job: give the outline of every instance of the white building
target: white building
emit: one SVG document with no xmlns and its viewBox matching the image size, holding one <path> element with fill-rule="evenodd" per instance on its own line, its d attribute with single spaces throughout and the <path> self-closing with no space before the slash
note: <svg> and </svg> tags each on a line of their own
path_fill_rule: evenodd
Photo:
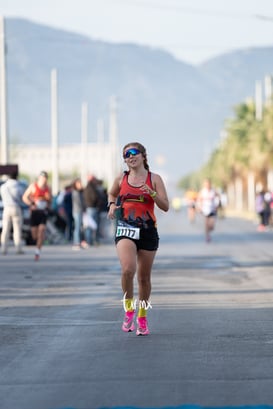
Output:
<svg viewBox="0 0 273 409">
<path fill-rule="evenodd" d="M 65 180 L 72 179 L 76 177 L 81 177 L 83 182 L 86 183 L 88 175 L 94 175 L 98 178 L 103 180 L 110 187 L 114 179 L 122 169 L 120 158 L 120 149 L 115 143 L 109 142 L 96 142 L 98 143 L 78 144 L 71 144 L 59 145 L 57 156 L 58 180 Z M 34 180 L 39 174 L 42 169 L 52 175 L 52 169 L 54 169 L 52 165 L 53 161 L 52 147 L 49 145 L 42 145 L 27 144 L 23 145 L 10 145 L 12 163 L 18 163 L 20 173 L 27 175 Z"/>
<path fill-rule="evenodd" d="M 105 140 L 104 135 L 103 122 L 99 120 L 97 132 L 97 142 L 92 143 L 88 143 L 87 120 L 87 104 L 83 104 L 82 111 L 82 130 L 81 143 L 77 144 L 58 144 L 57 128 L 52 130 L 51 144 L 27 144 L 9 145 L 9 151 L 10 163 L 14 163 L 18 164 L 20 174 L 25 174 L 33 181 L 43 169 L 51 175 L 52 192 L 55 194 L 62 188 L 61 181 L 65 183 L 72 180 L 76 177 L 80 177 L 85 186 L 89 175 L 93 175 L 102 180 L 108 187 L 112 185 L 114 178 L 122 171 L 121 154 L 118 138 L 116 110 L 117 110 L 115 97 L 111 97 L 110 102 L 109 135 L 109 141 Z"/>
</svg>

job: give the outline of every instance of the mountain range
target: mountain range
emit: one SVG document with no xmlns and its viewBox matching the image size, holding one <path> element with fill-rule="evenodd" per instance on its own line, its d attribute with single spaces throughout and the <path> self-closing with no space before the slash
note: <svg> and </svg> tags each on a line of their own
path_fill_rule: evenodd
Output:
<svg viewBox="0 0 273 409">
<path fill-rule="evenodd" d="M 25 19 L 7 18 L 5 22 L 5 30 L 9 129 L 10 141 L 17 143 L 50 143 L 50 73 L 53 68 L 57 69 L 58 81 L 58 122 L 60 143 L 79 143 L 81 138 L 81 108 L 83 101 L 88 103 L 88 134 L 89 142 L 95 142 L 97 137 L 97 122 L 99 118 L 104 121 L 105 139 L 108 138 L 109 101 L 111 96 L 116 96 L 118 105 L 118 134 L 121 147 L 127 142 L 137 140 L 144 144 L 147 148 L 151 168 L 172 180 L 177 180 L 189 172 L 199 169 L 219 140 L 226 119 L 233 115 L 233 107 L 242 102 L 248 97 L 254 96 L 256 80 L 263 80 L 265 76 L 273 72 L 273 47 L 251 48 L 227 53 L 195 66 L 176 59 L 169 53 L 160 49 L 132 44 L 114 44 L 92 39 L 85 36 L 39 24 Z"/>
</svg>

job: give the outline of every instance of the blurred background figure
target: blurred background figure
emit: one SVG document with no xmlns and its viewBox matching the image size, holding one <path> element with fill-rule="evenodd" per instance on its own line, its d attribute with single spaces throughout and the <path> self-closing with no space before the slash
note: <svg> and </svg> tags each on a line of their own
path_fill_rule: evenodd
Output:
<svg viewBox="0 0 273 409">
<path fill-rule="evenodd" d="M 255 204 L 256 208 L 256 212 L 259 218 L 258 232 L 259 231 L 265 231 L 268 226 L 269 226 L 271 215 L 272 194 L 268 191 L 262 189 L 256 196 Z"/>
<path fill-rule="evenodd" d="M 66 187 L 65 185 L 65 193 L 63 199 L 63 208 L 65 220 L 66 221 L 65 236 L 66 241 L 71 242 L 73 238 L 73 225 L 74 227 L 72 208 L 72 187 L 71 185 L 67 185 Z"/>
<path fill-rule="evenodd" d="M 191 189 L 186 192 L 187 209 L 188 215 L 188 219 L 190 223 L 194 223 L 195 222 L 196 212 L 196 205 L 198 194 L 194 189 Z"/>
<path fill-rule="evenodd" d="M 70 184 L 65 186 L 63 190 L 59 193 L 56 200 L 57 204 L 57 210 L 58 214 L 62 219 L 63 220 L 65 225 L 63 229 L 62 229 L 65 241 L 69 243 L 72 242 L 73 238 L 73 225 L 72 202 L 72 185 Z"/>
<path fill-rule="evenodd" d="M 47 220 L 52 200 L 51 189 L 48 184 L 48 176 L 47 172 L 43 171 L 39 175 L 36 182 L 30 184 L 24 193 L 23 198 L 24 203 L 30 206 L 31 214 L 30 219 L 31 231 L 32 237 L 36 244 L 35 255 L 35 260 L 38 261 L 40 257 L 40 254 L 45 237 L 46 225 Z"/>
<path fill-rule="evenodd" d="M 110 230 L 111 226 L 110 221 L 108 218 L 108 193 L 106 187 L 104 187 L 103 180 L 98 180 L 97 186 L 98 196 L 99 196 L 98 203 L 98 212 L 99 212 L 98 216 L 99 224 L 98 222 L 97 240 L 99 241 L 104 240 L 104 241 L 108 239 L 109 238 Z"/>
<path fill-rule="evenodd" d="M 225 218 L 226 212 L 226 208 L 228 203 L 227 196 L 226 192 L 224 190 L 220 190 L 219 193 L 219 202 L 217 210 L 217 213 L 218 217 L 222 219 Z"/>
<path fill-rule="evenodd" d="M 85 248 L 87 243 L 83 239 L 83 215 L 85 208 L 83 193 L 83 188 L 82 183 L 80 178 L 76 178 L 72 185 L 72 211 L 74 224 L 73 237 L 73 245 L 72 250 L 80 250 L 81 248 Z"/>
<path fill-rule="evenodd" d="M 95 222 L 94 227 L 96 224 L 96 229 L 92 228 L 91 225 L 85 228 L 85 237 L 88 245 L 93 245 L 98 244 L 99 240 L 99 200 L 98 181 L 96 177 L 90 174 L 86 187 L 84 189 L 83 194 L 85 206 L 85 211 L 91 222 Z"/>
<path fill-rule="evenodd" d="M 200 211 L 204 216 L 205 224 L 205 237 L 207 242 L 211 242 L 211 233 L 215 227 L 215 220 L 217 213 L 217 208 L 219 204 L 219 197 L 215 190 L 212 188 L 210 179 L 205 179 L 203 183 L 203 187 L 198 194 L 197 203 L 198 207 Z"/>
<path fill-rule="evenodd" d="M 7 181 L 1 185 L 1 194 L 3 205 L 3 210 L 2 231 L 1 238 L 2 254 L 7 254 L 8 249 L 8 245 L 11 235 L 11 229 L 13 229 L 13 237 L 14 243 L 16 250 L 16 254 L 23 254 L 22 245 L 22 211 L 21 207 L 23 191 L 22 187 L 17 180 L 17 173 L 15 172 L 11 174 Z"/>
</svg>

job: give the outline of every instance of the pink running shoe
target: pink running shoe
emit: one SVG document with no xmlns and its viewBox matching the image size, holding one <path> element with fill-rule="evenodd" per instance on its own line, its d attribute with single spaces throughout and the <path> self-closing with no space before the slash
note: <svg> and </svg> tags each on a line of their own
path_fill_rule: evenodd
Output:
<svg viewBox="0 0 273 409">
<path fill-rule="evenodd" d="M 128 311 L 125 313 L 124 322 L 123 320 L 122 330 L 125 332 L 129 332 L 133 331 L 135 327 L 134 323 L 134 319 L 135 311 Z"/>
<path fill-rule="evenodd" d="M 148 328 L 147 319 L 146 317 L 138 317 L 137 320 L 138 324 L 136 334 L 137 336 L 142 335 L 148 335 L 150 333 Z"/>
</svg>

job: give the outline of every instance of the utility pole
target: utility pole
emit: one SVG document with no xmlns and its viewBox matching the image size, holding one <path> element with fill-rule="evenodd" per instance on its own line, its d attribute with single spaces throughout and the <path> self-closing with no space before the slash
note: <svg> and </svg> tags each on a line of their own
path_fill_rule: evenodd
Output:
<svg viewBox="0 0 273 409">
<path fill-rule="evenodd" d="M 117 138 L 117 103 L 116 98 L 115 96 L 111 96 L 110 99 L 110 115 L 109 134 L 109 139 L 110 143 L 115 144 L 116 144 Z"/>
<path fill-rule="evenodd" d="M 110 101 L 110 109 L 109 132 L 109 143 L 111 151 L 111 173 L 110 171 L 111 182 L 112 182 L 119 172 L 121 168 L 120 161 L 118 158 L 120 158 L 119 146 L 118 139 L 117 114 L 117 103 L 116 98 L 115 96 L 111 96 Z"/>
<path fill-rule="evenodd" d="M 264 81 L 265 89 L 265 103 L 267 107 L 271 106 L 272 104 L 272 98 L 273 94 L 272 85 L 272 76 L 270 75 L 266 75 L 265 78 L 265 83 Z"/>
<path fill-rule="evenodd" d="M 104 122 L 102 118 L 99 118 L 97 121 L 97 142 L 102 143 L 104 142 Z"/>
<path fill-rule="evenodd" d="M 84 186 L 87 182 L 88 165 L 87 167 L 88 161 L 88 105 L 85 101 L 83 104 L 82 102 L 81 115 L 81 167 L 81 180 Z"/>
<path fill-rule="evenodd" d="M 257 121 L 261 121 L 262 119 L 263 110 L 262 99 L 262 85 L 261 81 L 256 81 L 255 88 L 255 101 L 256 115 L 256 119 Z"/>
<path fill-rule="evenodd" d="M 102 118 L 99 118 L 97 121 L 97 140 L 98 156 L 100 167 L 99 165 L 98 172 L 98 176 L 101 180 L 103 178 L 105 169 L 105 165 L 104 142 L 104 122 Z"/>
<path fill-rule="evenodd" d="M 5 33 L 4 18 L 0 15 L 0 116 L 1 148 L 1 164 L 8 164 L 9 160 L 8 137 L 7 114 L 7 107 L 6 84 L 6 56 L 5 37 Z"/>
<path fill-rule="evenodd" d="M 59 184 L 58 149 L 58 106 L 57 83 L 57 70 L 52 68 L 51 73 L 51 136 L 52 158 L 52 191 L 53 195 L 57 194 L 59 190 Z"/>
</svg>

